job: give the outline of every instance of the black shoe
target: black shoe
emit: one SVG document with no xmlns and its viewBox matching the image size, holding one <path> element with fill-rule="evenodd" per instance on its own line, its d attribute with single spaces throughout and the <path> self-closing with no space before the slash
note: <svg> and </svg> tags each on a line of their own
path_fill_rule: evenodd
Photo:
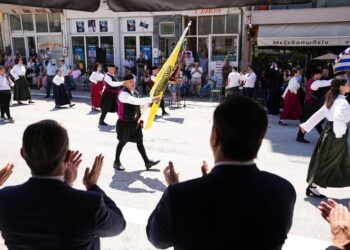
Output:
<svg viewBox="0 0 350 250">
<path fill-rule="evenodd" d="M 10 123 L 14 123 L 15 122 L 13 118 L 12 117 L 6 120 Z"/>
<path fill-rule="evenodd" d="M 305 143 L 309 143 L 311 142 L 307 140 L 302 137 L 297 137 L 296 140 L 298 142 Z"/>
<path fill-rule="evenodd" d="M 313 196 L 317 198 L 322 198 L 320 199 L 325 198 L 326 198 L 326 196 L 321 194 L 319 194 L 319 195 L 312 192 L 311 190 L 312 186 L 308 186 L 306 190 L 306 196 Z"/>
<path fill-rule="evenodd" d="M 100 120 L 99 123 L 99 125 L 105 126 L 109 125 L 106 123 L 102 120 Z"/>
<path fill-rule="evenodd" d="M 76 105 L 74 104 L 70 104 L 69 106 L 70 108 Z"/>
<path fill-rule="evenodd" d="M 35 103 L 35 102 L 31 100 L 27 103 L 31 104 Z"/>
<path fill-rule="evenodd" d="M 148 171 L 152 166 L 157 165 L 160 161 L 161 160 L 154 161 L 150 160 L 149 162 L 145 163 L 145 166 Z"/>
<path fill-rule="evenodd" d="M 163 111 L 162 114 L 162 116 L 168 116 L 170 114 L 165 111 Z"/>
<path fill-rule="evenodd" d="M 280 120 L 279 121 L 279 125 L 286 126 L 288 126 L 288 124 L 283 122 Z"/>
<path fill-rule="evenodd" d="M 24 104 L 20 101 L 18 101 L 19 106 L 20 105 L 22 105 Z"/>
<path fill-rule="evenodd" d="M 120 171 L 124 171 L 125 169 L 120 162 L 114 162 L 113 167 L 114 168 Z"/>
</svg>

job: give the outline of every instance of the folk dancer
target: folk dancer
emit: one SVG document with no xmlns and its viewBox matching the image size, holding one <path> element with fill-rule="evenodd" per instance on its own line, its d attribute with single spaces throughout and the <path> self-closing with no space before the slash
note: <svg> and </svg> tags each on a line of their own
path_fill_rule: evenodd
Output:
<svg viewBox="0 0 350 250">
<path fill-rule="evenodd" d="M 96 67 L 89 78 L 92 87 L 91 90 L 91 104 L 92 110 L 94 110 L 95 111 L 99 109 L 101 104 L 101 96 L 103 88 L 104 73 L 103 75 L 102 72 L 102 66 L 103 65 L 99 64 L 94 67 Z"/>
<path fill-rule="evenodd" d="M 4 66 L 0 66 L 0 105 L 1 115 L 1 119 L 8 121 L 11 123 L 14 123 L 14 121 L 10 114 L 10 110 L 11 92 L 11 86 L 15 86 L 13 82 L 9 80 L 5 73 L 5 68 Z M 5 119 L 5 113 L 7 117 Z"/>
<path fill-rule="evenodd" d="M 65 81 L 64 77 L 61 71 L 61 69 L 56 69 L 56 74 L 53 80 L 54 85 L 53 85 L 55 96 L 54 94 L 56 108 L 61 108 L 61 106 L 68 105 L 70 106 L 68 107 L 72 107 L 76 104 L 71 104 L 71 99 L 69 93 L 66 88 Z"/>
<path fill-rule="evenodd" d="M 14 77 L 15 81 L 14 92 L 14 100 L 18 102 L 18 104 L 23 104 L 22 101 L 24 101 L 28 100 L 28 104 L 34 103 L 32 100 L 28 82 L 25 76 L 26 72 L 26 68 L 23 64 L 23 58 L 19 57 L 15 59 L 15 61 L 16 65 L 11 69 L 10 74 Z"/>
<path fill-rule="evenodd" d="M 101 99 L 101 115 L 99 121 L 99 125 L 105 126 L 108 125 L 104 120 L 108 112 L 114 113 L 117 112 L 117 95 L 119 92 L 123 84 L 123 82 L 118 82 L 115 76 L 116 68 L 115 64 L 110 63 L 107 67 L 108 71 L 103 80 L 104 87 Z"/>
<path fill-rule="evenodd" d="M 143 143 L 143 132 L 142 134 L 143 121 L 138 119 L 141 117 L 141 113 L 140 106 L 148 104 L 154 102 L 160 102 L 160 96 L 154 97 L 149 97 L 139 98 L 139 94 L 135 89 L 135 83 L 134 79 L 132 75 L 125 75 L 123 81 L 124 87 L 118 95 L 118 119 L 116 127 L 117 137 L 119 141 L 117 146 L 116 151 L 115 159 L 113 167 L 120 171 L 124 171 L 125 169 L 122 165 L 120 160 L 120 156 L 123 148 L 127 142 L 133 142 L 137 144 L 138 151 L 139 151 L 144 161 L 146 169 L 147 170 L 160 162 L 159 160 L 155 161 L 150 160 L 147 155 Z"/>
</svg>

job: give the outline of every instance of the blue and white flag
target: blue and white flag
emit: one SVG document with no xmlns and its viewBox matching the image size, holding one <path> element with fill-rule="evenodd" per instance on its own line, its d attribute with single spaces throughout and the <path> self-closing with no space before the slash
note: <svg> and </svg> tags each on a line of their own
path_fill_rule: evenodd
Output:
<svg viewBox="0 0 350 250">
<path fill-rule="evenodd" d="M 340 53 L 338 57 L 335 59 L 334 70 L 334 74 L 336 74 L 342 72 L 349 72 L 350 70 L 350 47 Z"/>
</svg>

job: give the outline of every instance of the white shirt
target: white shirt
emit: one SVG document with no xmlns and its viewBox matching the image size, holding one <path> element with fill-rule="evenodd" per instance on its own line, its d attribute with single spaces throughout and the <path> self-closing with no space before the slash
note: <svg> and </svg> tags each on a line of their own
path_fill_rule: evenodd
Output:
<svg viewBox="0 0 350 250">
<path fill-rule="evenodd" d="M 119 94 L 118 99 L 119 101 L 123 103 L 127 103 L 133 105 L 145 105 L 153 102 L 151 97 L 138 98 L 131 95 L 125 91 L 123 91 Z"/>
<path fill-rule="evenodd" d="M 0 75 L 0 91 L 5 90 L 11 90 L 11 87 L 10 86 L 14 85 L 12 84 L 11 83 L 7 78 L 6 75 Z"/>
<path fill-rule="evenodd" d="M 49 76 L 54 76 L 56 72 L 57 66 L 53 64 L 50 63 L 52 62 L 49 62 L 46 68 L 47 74 Z"/>
<path fill-rule="evenodd" d="M 284 92 L 282 96 L 284 98 L 286 95 L 288 91 L 288 89 L 291 93 L 296 94 L 297 94 L 298 90 L 300 87 L 300 86 L 299 82 L 298 82 L 296 77 L 293 77 L 289 80 L 288 85 Z"/>
<path fill-rule="evenodd" d="M 331 108 L 329 109 L 324 105 L 313 115 L 304 123 L 300 124 L 303 129 L 308 132 L 312 130 L 322 119 L 327 118 L 327 120 L 333 122 L 333 129 L 336 138 L 340 138 L 346 133 L 347 125 L 350 120 L 350 106 L 346 99 L 346 97 L 342 95 L 338 95 Z"/>
<path fill-rule="evenodd" d="M 25 76 L 26 70 L 26 69 L 24 65 L 16 64 L 11 70 L 10 72 L 11 74 L 15 79 L 16 80 L 18 80 L 20 76 Z"/>
<path fill-rule="evenodd" d="M 196 68 L 192 68 L 191 70 L 191 74 L 193 78 L 201 78 L 203 73 L 203 71 L 202 67 L 198 67 L 196 70 Z"/>
<path fill-rule="evenodd" d="M 319 88 L 331 86 L 331 83 L 333 79 L 329 80 L 317 80 L 312 83 L 310 87 L 311 89 L 315 91 L 319 89 Z"/>
<path fill-rule="evenodd" d="M 104 82 L 105 82 L 112 87 L 118 87 L 123 85 L 123 82 L 112 81 L 112 79 L 108 73 L 104 76 Z"/>
<path fill-rule="evenodd" d="M 60 69 L 62 73 L 62 76 L 68 76 L 71 70 L 70 69 L 67 65 L 62 65 L 61 64 Z"/>
<path fill-rule="evenodd" d="M 241 78 L 238 72 L 235 71 L 231 72 L 228 76 L 228 83 L 226 87 L 227 89 L 235 87 L 238 87 L 240 85 L 239 82 L 239 81 Z"/>
<path fill-rule="evenodd" d="M 55 75 L 55 77 L 53 79 L 53 83 L 58 86 L 62 84 L 64 84 L 64 76 Z"/>
<path fill-rule="evenodd" d="M 134 66 L 134 64 L 132 60 L 128 60 L 130 61 L 125 61 L 124 63 L 124 67 L 133 68 Z"/>
<path fill-rule="evenodd" d="M 90 82 L 94 83 L 95 85 L 97 82 L 101 82 L 103 80 L 104 76 L 103 74 L 97 71 L 94 71 L 89 78 Z"/>
<path fill-rule="evenodd" d="M 255 86 L 256 78 L 256 74 L 253 72 L 247 74 L 246 75 L 241 77 L 242 80 L 245 80 L 244 88 L 254 88 Z"/>
<path fill-rule="evenodd" d="M 194 58 L 192 56 L 189 58 L 186 56 L 184 60 L 186 68 L 185 66 L 185 70 L 190 70 L 192 66 L 194 63 Z"/>
</svg>

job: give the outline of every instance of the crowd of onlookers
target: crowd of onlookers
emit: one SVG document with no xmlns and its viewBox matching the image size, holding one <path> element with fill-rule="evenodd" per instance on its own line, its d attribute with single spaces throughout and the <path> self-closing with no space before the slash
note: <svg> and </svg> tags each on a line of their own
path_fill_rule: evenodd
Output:
<svg viewBox="0 0 350 250">
<path fill-rule="evenodd" d="M 203 177 L 181 182 L 171 160 L 163 172 L 168 187 L 149 218 L 146 229 L 147 238 L 157 248 L 165 249 L 172 246 L 176 249 L 281 249 L 292 225 L 296 193 L 291 183 L 281 177 L 258 169 L 254 161 L 257 155 L 268 126 L 268 119 L 265 110 L 250 98 L 234 95 L 223 102 L 215 109 L 209 141 L 215 164 L 211 170 L 205 161 L 199 169 Z M 23 134 L 21 154 L 31 171 L 32 176 L 26 183 L 5 187 L 0 190 L 0 230 L 8 249 L 100 249 L 100 237 L 111 237 L 121 234 L 127 225 L 122 212 L 115 203 L 97 184 L 103 166 L 104 158 L 100 153 L 90 167 L 85 169 L 83 181 L 87 191 L 77 190 L 71 186 L 77 178 L 78 169 L 82 161 L 82 153 L 70 150 L 67 130 L 55 121 L 44 120 L 27 126 Z M 320 202 L 319 208 L 326 221 L 331 225 L 333 249 L 347 249 L 350 245 L 350 213 L 348 208 L 331 200 Z M 14 163 L 8 163 L 0 172 L 0 186 L 4 183 L 14 170 Z"/>
</svg>

